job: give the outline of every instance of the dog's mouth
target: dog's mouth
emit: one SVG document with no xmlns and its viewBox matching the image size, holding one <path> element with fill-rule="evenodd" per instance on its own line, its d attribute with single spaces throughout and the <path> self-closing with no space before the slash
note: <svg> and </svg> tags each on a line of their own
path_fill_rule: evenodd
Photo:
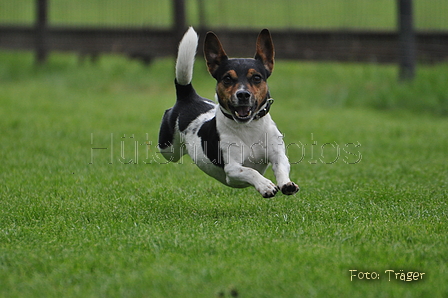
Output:
<svg viewBox="0 0 448 298">
<path fill-rule="evenodd" d="M 256 108 L 256 104 L 255 106 L 235 106 L 230 107 L 231 112 L 234 119 L 241 122 L 246 122 L 251 119 L 253 115 Z"/>
</svg>

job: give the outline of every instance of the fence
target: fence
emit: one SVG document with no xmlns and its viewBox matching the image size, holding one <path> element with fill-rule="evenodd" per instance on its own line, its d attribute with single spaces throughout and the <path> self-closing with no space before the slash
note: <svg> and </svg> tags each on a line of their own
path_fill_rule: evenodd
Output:
<svg viewBox="0 0 448 298">
<path fill-rule="evenodd" d="M 425 10 L 424 18 L 417 14 L 416 32 L 413 28 L 411 8 L 412 0 L 331 0 L 276 0 L 251 0 L 243 2 L 238 0 L 215 1 L 195 0 L 160 0 L 154 1 L 126 0 L 79 0 L 73 1 L 43 0 L 18 0 L 0 3 L 0 48 L 35 50 L 37 61 L 44 62 L 50 51 L 73 51 L 93 56 L 108 52 L 121 53 L 150 62 L 153 57 L 174 55 L 181 35 L 189 24 L 193 24 L 203 38 L 206 30 L 212 29 L 218 34 L 232 56 L 249 56 L 253 51 L 253 44 L 246 41 L 253 40 L 262 27 L 270 27 L 275 42 L 277 58 L 291 59 L 347 61 L 364 61 L 394 63 L 400 62 L 409 69 L 403 73 L 411 72 L 415 59 L 426 62 L 436 62 L 448 59 L 448 25 L 446 18 L 448 7 L 445 0 L 435 0 L 430 2 L 423 0 L 413 0 L 418 12 Z M 18 15 L 1 13 L 9 10 L 19 11 Z M 440 8 L 433 5 L 439 2 Z"/>
</svg>

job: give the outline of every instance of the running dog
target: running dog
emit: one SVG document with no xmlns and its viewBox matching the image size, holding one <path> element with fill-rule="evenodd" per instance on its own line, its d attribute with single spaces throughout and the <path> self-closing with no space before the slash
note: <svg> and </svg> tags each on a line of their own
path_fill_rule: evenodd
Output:
<svg viewBox="0 0 448 298">
<path fill-rule="evenodd" d="M 267 29 L 261 30 L 256 43 L 256 53 L 254 58 L 229 58 L 217 36 L 209 31 L 205 38 L 204 53 L 209 73 L 217 81 L 215 98 L 217 103 L 198 95 L 192 85 L 194 59 L 198 43 L 198 35 L 190 26 L 179 45 L 176 67 L 176 76 L 175 83 L 177 99 L 173 107 L 165 111 L 160 128 L 158 146 L 160 152 L 170 162 L 177 162 L 184 154 L 188 153 L 196 165 L 207 174 L 228 186 L 238 188 L 252 186 L 265 198 L 273 197 L 280 190 L 287 195 L 292 195 L 299 191 L 299 186 L 289 179 L 290 166 L 285 150 L 283 136 L 277 128 L 269 113 L 273 100 L 270 96 L 267 81 L 274 68 L 274 47 L 270 33 Z M 271 163 L 277 184 L 262 176 Z"/>
</svg>

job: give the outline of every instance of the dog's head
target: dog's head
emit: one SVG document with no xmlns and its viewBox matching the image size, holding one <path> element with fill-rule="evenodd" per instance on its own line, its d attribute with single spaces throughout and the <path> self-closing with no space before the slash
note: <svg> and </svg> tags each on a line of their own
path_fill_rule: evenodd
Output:
<svg viewBox="0 0 448 298">
<path fill-rule="evenodd" d="M 210 74 L 217 80 L 216 94 L 220 105 L 224 112 L 232 116 L 234 120 L 240 123 L 249 123 L 265 105 L 269 97 L 269 92 L 267 81 L 273 70 L 274 66 L 274 48 L 271 36 L 268 30 L 264 29 L 260 33 L 257 40 L 255 58 L 236 58 L 230 59 L 224 50 L 221 43 L 216 35 L 212 32 L 208 32 L 205 39 L 204 52 L 205 57 Z"/>
</svg>

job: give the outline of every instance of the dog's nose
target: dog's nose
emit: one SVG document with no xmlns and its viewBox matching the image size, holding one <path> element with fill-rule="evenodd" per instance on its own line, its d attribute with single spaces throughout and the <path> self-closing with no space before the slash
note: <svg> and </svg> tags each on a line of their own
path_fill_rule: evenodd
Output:
<svg viewBox="0 0 448 298">
<path fill-rule="evenodd" d="M 245 90 L 239 90 L 241 91 L 237 91 L 236 96 L 240 103 L 248 103 L 251 96 L 251 93 Z"/>
</svg>

